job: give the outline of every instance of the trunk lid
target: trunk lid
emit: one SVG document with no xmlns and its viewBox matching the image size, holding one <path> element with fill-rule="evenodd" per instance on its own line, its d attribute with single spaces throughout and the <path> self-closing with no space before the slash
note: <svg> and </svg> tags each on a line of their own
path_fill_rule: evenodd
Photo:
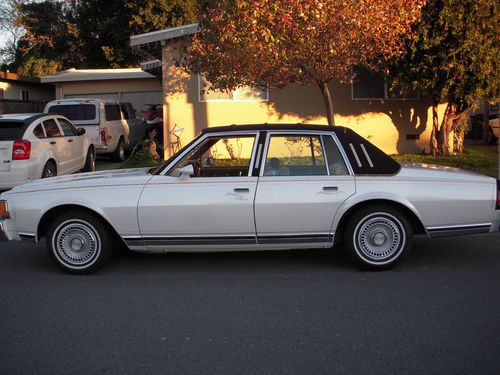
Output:
<svg viewBox="0 0 500 375">
<path fill-rule="evenodd" d="M 12 163 L 12 153 L 13 141 L 4 141 L 0 140 L 0 171 L 6 171 L 10 170 L 10 167 Z"/>
<path fill-rule="evenodd" d="M 9 171 L 12 163 L 12 152 L 14 141 L 22 139 L 25 130 L 24 127 L 25 126 L 24 122 L 18 121 L 0 121 L 0 171 Z"/>
</svg>

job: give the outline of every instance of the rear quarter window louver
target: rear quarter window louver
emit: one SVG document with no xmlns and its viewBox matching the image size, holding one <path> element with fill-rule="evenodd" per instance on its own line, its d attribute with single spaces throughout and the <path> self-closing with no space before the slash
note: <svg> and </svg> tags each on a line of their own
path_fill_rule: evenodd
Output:
<svg viewBox="0 0 500 375">
<path fill-rule="evenodd" d="M 336 134 L 343 146 L 355 174 L 358 175 L 393 175 L 399 172 L 401 167 L 399 163 L 379 149 L 371 143 L 350 129 L 344 128 L 336 132 Z"/>
</svg>

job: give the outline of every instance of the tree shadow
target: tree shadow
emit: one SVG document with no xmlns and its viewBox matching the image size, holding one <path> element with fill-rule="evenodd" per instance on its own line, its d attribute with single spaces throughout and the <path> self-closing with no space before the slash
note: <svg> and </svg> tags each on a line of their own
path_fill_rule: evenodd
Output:
<svg viewBox="0 0 500 375">
<path fill-rule="evenodd" d="M 367 117 L 384 115 L 388 117 L 398 136 L 396 146 L 397 152 L 422 152 L 422 145 L 419 141 L 421 134 L 427 129 L 428 111 L 432 104 L 429 98 L 422 98 L 415 100 L 392 99 L 388 100 L 352 100 L 351 85 L 332 81 L 329 85 L 333 100 L 333 107 L 337 125 L 352 127 L 361 130 L 366 125 Z M 313 85 L 303 86 L 292 84 L 283 90 L 272 92 L 268 107 L 269 114 L 282 119 L 288 116 L 298 117 L 307 123 L 316 122 L 326 124 L 325 108 L 323 98 L 318 87 Z M 377 124 L 373 124 L 373 132 L 377 132 Z M 383 127 L 379 131 L 387 131 L 386 126 Z"/>
</svg>

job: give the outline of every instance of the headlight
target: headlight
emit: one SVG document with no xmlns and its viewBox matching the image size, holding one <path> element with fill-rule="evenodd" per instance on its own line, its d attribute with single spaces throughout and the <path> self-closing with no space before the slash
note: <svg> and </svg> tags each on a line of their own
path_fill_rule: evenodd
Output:
<svg viewBox="0 0 500 375">
<path fill-rule="evenodd" d="M 10 218 L 10 214 L 9 214 L 7 202 L 2 200 L 1 202 L 0 200 L 0 218 L 2 218 L 6 219 Z"/>
</svg>

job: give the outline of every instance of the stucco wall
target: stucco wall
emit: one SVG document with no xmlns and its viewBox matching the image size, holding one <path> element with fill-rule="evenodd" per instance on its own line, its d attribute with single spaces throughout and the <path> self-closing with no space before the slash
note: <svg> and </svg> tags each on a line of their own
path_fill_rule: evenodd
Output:
<svg viewBox="0 0 500 375">
<path fill-rule="evenodd" d="M 163 48 L 163 77 L 165 138 L 168 138 L 168 132 L 176 126 L 185 128 L 180 141 L 185 144 L 204 128 L 220 125 L 264 123 L 289 123 L 326 124 L 324 104 L 319 87 L 291 85 L 280 91 L 270 92 L 268 102 L 199 102 L 198 77 L 184 74 L 175 65 L 174 56 L 168 46 Z M 425 97 L 415 100 L 351 100 L 351 85 L 332 82 L 330 86 L 335 114 L 335 124 L 351 128 L 372 142 L 386 152 L 391 154 L 404 153 L 420 153 L 429 150 L 429 140 L 432 128 L 431 101 Z M 444 105 L 439 108 L 440 119 L 444 112 Z M 173 151 L 166 147 L 166 157 Z"/>
<path fill-rule="evenodd" d="M 29 95 L 28 100 L 39 101 L 49 101 L 54 99 L 54 88 L 50 86 L 35 85 L 30 84 L 26 84 L 15 82 L 0 82 L 0 89 L 4 89 L 3 99 L 14 100 L 22 100 L 21 91 L 24 90 L 28 91 Z"/>
</svg>

